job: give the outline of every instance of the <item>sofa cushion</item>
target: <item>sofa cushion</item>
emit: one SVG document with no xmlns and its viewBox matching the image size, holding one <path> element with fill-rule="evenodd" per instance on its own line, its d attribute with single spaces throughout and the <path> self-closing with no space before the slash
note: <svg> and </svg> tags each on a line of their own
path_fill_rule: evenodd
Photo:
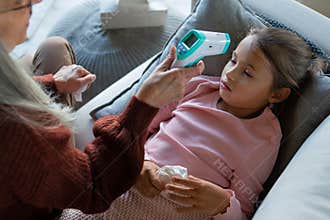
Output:
<svg viewBox="0 0 330 220">
<path fill-rule="evenodd" d="M 313 49 L 314 52 L 329 59 L 330 59 L 330 47 L 329 43 L 330 31 L 330 23 L 328 18 L 313 10 L 303 5 L 299 2 L 308 2 L 305 0 L 300 0 L 296 1 L 290 0 L 269 0 L 265 1 L 255 0 L 243 0 L 256 14 L 258 16 L 264 19 L 265 21 L 273 26 L 293 30 L 308 41 Z"/>
<path fill-rule="evenodd" d="M 277 160 L 271 175 L 264 185 L 265 189 L 261 197 L 262 199 L 270 189 L 296 152 L 307 138 L 313 131 L 330 113 L 330 78 L 323 73 L 319 73 L 311 76 L 302 86 L 302 89 L 300 93 L 294 93 L 281 106 L 278 114 L 281 125 L 283 136 Z"/>
<path fill-rule="evenodd" d="M 329 176 L 330 164 L 329 132 L 330 128 L 330 116 L 328 116 L 308 138 L 301 147 L 283 173 L 272 188 L 254 216 L 252 220 L 289 220 L 298 219 L 321 220 L 329 219 L 330 215 L 330 180 Z"/>
</svg>

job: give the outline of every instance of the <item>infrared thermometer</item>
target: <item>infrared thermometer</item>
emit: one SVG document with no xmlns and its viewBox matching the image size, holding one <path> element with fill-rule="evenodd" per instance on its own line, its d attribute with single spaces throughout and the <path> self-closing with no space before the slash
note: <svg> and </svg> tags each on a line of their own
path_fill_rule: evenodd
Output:
<svg viewBox="0 0 330 220">
<path fill-rule="evenodd" d="M 230 36 L 226 33 L 206 31 L 193 29 L 186 34 L 184 36 L 179 42 L 177 48 L 176 60 L 173 62 L 172 67 L 190 67 L 196 64 L 206 56 L 218 55 L 226 53 L 230 45 Z"/>
</svg>

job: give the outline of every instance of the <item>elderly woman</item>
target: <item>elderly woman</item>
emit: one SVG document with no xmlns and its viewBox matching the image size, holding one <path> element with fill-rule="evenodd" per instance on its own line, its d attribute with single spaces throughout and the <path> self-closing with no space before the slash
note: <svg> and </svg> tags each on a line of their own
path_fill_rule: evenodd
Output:
<svg viewBox="0 0 330 220">
<path fill-rule="evenodd" d="M 1 45 L 0 52 L 0 171 L 1 194 L 0 203 L 0 219 L 43 219 L 47 217 L 52 219 L 52 215 L 58 214 L 57 210 L 68 208 L 74 208 L 79 209 L 86 213 L 95 213 L 105 211 L 110 205 L 112 201 L 131 187 L 135 182 L 142 168 L 144 157 L 144 146 L 146 135 L 146 129 L 156 113 L 159 107 L 182 96 L 184 85 L 190 78 L 201 73 L 204 67 L 202 63 L 195 68 L 184 70 L 167 70 L 174 59 L 173 53 L 165 62 L 160 65 L 131 100 L 123 112 L 116 116 L 108 116 L 96 121 L 93 131 L 96 138 L 92 143 L 88 144 L 83 153 L 73 146 L 74 142 L 72 138 L 74 116 L 67 109 L 63 109 L 51 100 L 30 77 L 15 66 Z"/>
<path fill-rule="evenodd" d="M 24 73 L 10 58 L 7 53 L 17 42 L 10 38 L 2 38 L 5 31 L 1 30 L 1 38 L 6 46 L 0 45 L 0 185 L 0 219 L 10 220 L 15 219 L 55 219 L 64 208 L 74 208 L 79 209 L 85 213 L 95 213 L 104 211 L 110 206 L 111 202 L 127 190 L 135 183 L 143 165 L 146 129 L 160 106 L 181 98 L 183 93 L 186 82 L 203 71 L 205 65 L 201 62 L 195 67 L 187 69 L 176 69 L 168 70 L 175 58 L 175 48 L 171 51 L 170 56 L 152 73 L 126 107 L 119 115 L 105 117 L 98 120 L 93 129 L 95 140 L 86 146 L 85 150 L 81 151 L 74 147 L 73 133 L 74 129 L 73 125 L 74 115 L 69 109 L 55 103 L 28 74 Z M 12 17 L 21 20 L 12 23 L 12 28 L 22 29 L 25 33 L 30 13 L 31 1 L 20 1 L 10 0 L 0 2 L 0 21 L 2 26 L 3 19 Z M 54 80 L 48 82 L 50 86 L 54 86 Z"/>
<path fill-rule="evenodd" d="M 34 79 L 42 84 L 45 90 L 54 95 L 55 95 L 56 101 L 72 107 L 74 107 L 75 101 L 71 94 L 71 93 L 88 86 L 95 80 L 96 76 L 90 73 L 82 67 L 74 65 L 76 62 L 75 54 L 71 46 L 64 38 L 58 37 L 51 37 L 41 44 L 41 45 L 35 54 L 33 60 L 27 59 L 22 59 L 21 65 L 32 72 L 34 75 Z M 17 45 L 23 42 L 26 38 L 26 33 L 28 26 L 30 17 L 32 13 L 32 5 L 40 2 L 40 0 L 9 0 L 9 1 L 0 1 L 0 39 L 9 53 L 16 45 Z"/>
</svg>

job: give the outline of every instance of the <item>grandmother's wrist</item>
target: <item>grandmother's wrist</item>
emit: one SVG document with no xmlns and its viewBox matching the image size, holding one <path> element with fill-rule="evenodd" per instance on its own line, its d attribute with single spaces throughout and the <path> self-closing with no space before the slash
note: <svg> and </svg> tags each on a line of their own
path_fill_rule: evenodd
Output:
<svg viewBox="0 0 330 220">
<path fill-rule="evenodd" d="M 54 78 L 54 82 L 57 93 L 61 94 L 65 94 L 66 92 L 65 90 L 66 84 L 67 83 L 59 78 Z"/>
</svg>

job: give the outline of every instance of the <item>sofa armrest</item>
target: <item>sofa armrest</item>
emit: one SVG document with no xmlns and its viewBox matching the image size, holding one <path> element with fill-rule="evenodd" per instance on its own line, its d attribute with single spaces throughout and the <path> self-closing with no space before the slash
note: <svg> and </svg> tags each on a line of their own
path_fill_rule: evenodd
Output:
<svg viewBox="0 0 330 220">
<path fill-rule="evenodd" d="M 307 139 L 291 161 L 270 191 L 254 216 L 253 220 L 276 220 L 309 219 L 318 220 L 329 219 L 330 215 L 330 180 L 329 176 L 330 164 L 330 149 L 329 145 L 330 141 L 329 133 L 330 129 L 330 114 Z"/>
<path fill-rule="evenodd" d="M 95 138 L 92 132 L 94 121 L 89 114 L 93 109 L 106 103 L 113 99 L 132 84 L 134 82 L 140 78 L 144 71 L 154 58 L 154 56 L 143 63 L 134 69 L 126 75 L 116 82 L 103 91 L 83 106 L 76 112 L 75 129 L 75 136 L 76 146 L 80 149 L 85 149 L 83 148 Z"/>
</svg>

